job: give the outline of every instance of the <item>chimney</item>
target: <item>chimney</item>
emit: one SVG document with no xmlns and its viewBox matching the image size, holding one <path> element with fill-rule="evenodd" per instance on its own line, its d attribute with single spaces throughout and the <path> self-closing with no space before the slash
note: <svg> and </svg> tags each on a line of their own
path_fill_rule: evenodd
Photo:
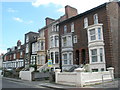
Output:
<svg viewBox="0 0 120 90">
<path fill-rule="evenodd" d="M 21 41 L 19 39 L 17 42 L 17 46 L 21 46 Z"/>
<path fill-rule="evenodd" d="M 72 7 L 68 5 L 66 6 L 65 7 L 65 11 L 66 19 L 77 15 L 78 14 L 77 9 Z"/>
<path fill-rule="evenodd" d="M 46 20 L 46 26 L 50 24 L 55 21 L 54 19 L 46 17 L 48 18 L 44 19 Z"/>
</svg>

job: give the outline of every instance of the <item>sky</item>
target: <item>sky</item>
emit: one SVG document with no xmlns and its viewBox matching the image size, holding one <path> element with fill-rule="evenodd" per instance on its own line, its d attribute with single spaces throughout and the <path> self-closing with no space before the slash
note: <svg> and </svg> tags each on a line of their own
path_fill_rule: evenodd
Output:
<svg viewBox="0 0 120 90">
<path fill-rule="evenodd" d="M 56 19 L 63 15 L 64 13 L 64 7 L 67 5 L 69 5 L 76 8 L 77 9 L 79 14 L 95 7 L 109 1 L 110 0 L 4 0 L 0 1 L 0 53 L 5 53 L 7 49 L 8 48 L 12 48 L 10 47 L 16 46 L 17 41 L 20 40 L 21 40 L 22 44 L 24 44 L 24 37 L 25 33 L 30 32 L 28 31 L 38 32 L 39 29 L 45 26 L 45 18 L 48 17 L 55 19 Z"/>
</svg>

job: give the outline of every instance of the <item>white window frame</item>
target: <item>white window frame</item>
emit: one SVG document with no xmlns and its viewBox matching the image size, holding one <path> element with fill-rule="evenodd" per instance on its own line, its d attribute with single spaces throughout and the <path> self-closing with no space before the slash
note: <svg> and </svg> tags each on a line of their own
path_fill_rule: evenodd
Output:
<svg viewBox="0 0 120 90">
<path fill-rule="evenodd" d="M 66 53 L 64 54 L 63 55 L 64 66 L 65 65 L 69 64 L 68 63 L 67 57 L 67 53 Z M 66 55 L 66 59 L 64 56 L 64 55 Z M 66 60 L 66 64 L 65 62 Z"/>
<path fill-rule="evenodd" d="M 26 39 L 26 43 L 29 42 L 29 38 L 27 34 Z"/>
<path fill-rule="evenodd" d="M 67 46 L 67 37 L 62 37 L 62 46 L 65 47 Z M 64 39 L 66 39 L 65 43 L 64 40 Z"/>
<path fill-rule="evenodd" d="M 90 30 L 89 31 L 90 41 L 95 41 L 96 40 L 96 32 L 95 28 Z M 91 36 L 91 31 L 93 31 L 94 29 L 94 32 Z M 95 39 L 92 40 L 92 37 L 95 37 Z"/>
<path fill-rule="evenodd" d="M 20 54 L 20 58 L 22 58 L 23 52 L 21 50 Z"/>
<path fill-rule="evenodd" d="M 26 45 L 26 53 L 30 52 L 29 51 L 29 47 L 27 43 Z"/>
<path fill-rule="evenodd" d="M 64 34 L 68 33 L 67 32 L 67 25 L 65 25 L 64 28 Z"/>
<path fill-rule="evenodd" d="M 94 14 L 93 19 L 94 17 L 94 24 L 98 24 L 98 14 Z"/>
<path fill-rule="evenodd" d="M 57 27 L 56 31 L 59 31 L 59 26 L 57 24 L 57 26 L 56 29 Z"/>
<path fill-rule="evenodd" d="M 98 62 L 98 56 L 97 49 L 91 49 L 90 51 L 91 53 L 91 62 L 93 63 Z M 96 51 L 96 54 L 93 55 L 92 52 L 94 50 Z M 93 57 L 96 57 L 96 61 L 93 61 Z"/>
<path fill-rule="evenodd" d="M 84 18 L 84 28 L 87 28 L 88 26 L 88 18 L 86 18 L 88 17 Z"/>
<path fill-rule="evenodd" d="M 56 25 L 52 25 L 52 31 L 58 31 L 56 29 Z"/>
<path fill-rule="evenodd" d="M 41 41 L 41 50 L 44 50 L 44 41 Z"/>
<path fill-rule="evenodd" d="M 14 59 L 16 59 L 16 54 L 14 52 Z"/>
<path fill-rule="evenodd" d="M 50 39 L 51 44 L 51 48 L 52 48 L 54 44 L 54 40 L 52 39 L 55 37 L 51 36 Z"/>
<path fill-rule="evenodd" d="M 88 42 L 90 43 L 96 41 L 103 41 L 103 30 L 102 25 L 104 24 L 96 24 L 98 25 L 94 25 L 88 26 L 88 32 L 87 30 L 88 36 Z M 95 29 L 95 35 L 96 39 L 95 40 L 91 40 L 90 38 L 91 34 L 90 36 L 90 30 L 93 30 L 91 29 Z M 100 37 L 99 39 L 99 34 L 98 30 L 100 27 Z"/>
<path fill-rule="evenodd" d="M 71 26 L 71 32 L 74 32 L 74 23 L 72 21 Z"/>
<path fill-rule="evenodd" d="M 55 37 L 55 47 L 59 47 L 59 36 L 55 36 L 54 39 Z"/>
<path fill-rule="evenodd" d="M 77 43 L 77 35 L 75 35 L 74 38 L 74 43 Z"/>
<path fill-rule="evenodd" d="M 97 47 L 93 47 L 89 48 L 89 52 L 90 64 L 99 63 L 105 63 L 105 55 L 104 46 L 95 46 Z M 97 62 L 92 62 L 92 57 L 91 50 L 95 50 L 93 49 L 97 49 Z M 102 47 L 102 58 L 103 60 L 101 62 L 100 55 L 100 50 Z"/>
<path fill-rule="evenodd" d="M 65 52 L 63 53 L 62 54 L 62 64 L 65 65 L 73 65 L 73 53 L 71 52 Z M 66 58 L 64 58 L 64 55 L 66 55 Z M 67 63 L 65 63 L 66 60 Z M 71 53 L 71 58 L 70 56 Z"/>
<path fill-rule="evenodd" d="M 69 65 L 72 65 L 73 63 L 72 58 L 73 60 L 73 54 L 71 53 L 70 52 L 69 55 Z M 71 55 L 71 56 L 70 58 L 70 53 Z"/>
</svg>

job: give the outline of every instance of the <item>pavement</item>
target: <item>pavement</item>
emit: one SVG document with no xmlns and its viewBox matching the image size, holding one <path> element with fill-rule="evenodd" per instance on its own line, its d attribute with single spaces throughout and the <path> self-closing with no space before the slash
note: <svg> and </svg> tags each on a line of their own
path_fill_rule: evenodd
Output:
<svg viewBox="0 0 120 90">
<path fill-rule="evenodd" d="M 12 81 L 19 82 L 30 83 L 30 84 L 44 87 L 53 89 L 57 90 L 56 89 L 64 90 L 70 88 L 79 88 L 75 86 L 65 85 L 63 85 L 54 83 L 50 83 L 48 80 L 42 81 L 25 81 L 25 80 L 10 78 L 4 77 L 2 78 L 7 79 Z M 91 85 L 83 87 L 84 88 L 118 88 L 118 86 L 119 80 L 116 80 L 114 81 L 102 84 Z"/>
</svg>

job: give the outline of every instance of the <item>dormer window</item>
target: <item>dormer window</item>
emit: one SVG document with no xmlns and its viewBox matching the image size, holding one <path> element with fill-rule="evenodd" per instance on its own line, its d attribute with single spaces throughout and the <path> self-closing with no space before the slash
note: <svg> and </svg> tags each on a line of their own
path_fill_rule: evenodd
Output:
<svg viewBox="0 0 120 90">
<path fill-rule="evenodd" d="M 98 24 L 98 14 L 96 14 L 92 17 L 94 17 L 94 24 Z"/>
</svg>

